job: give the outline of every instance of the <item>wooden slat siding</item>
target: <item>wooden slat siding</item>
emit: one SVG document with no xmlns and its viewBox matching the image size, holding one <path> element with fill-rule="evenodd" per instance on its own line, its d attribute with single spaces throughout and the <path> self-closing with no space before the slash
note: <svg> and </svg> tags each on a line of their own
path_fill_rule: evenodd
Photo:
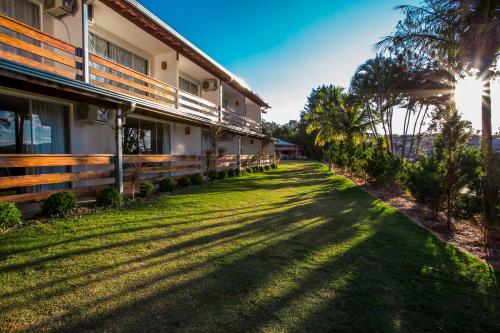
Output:
<svg viewBox="0 0 500 333">
<path fill-rule="evenodd" d="M 14 47 L 21 50 L 52 60 L 73 68 L 75 67 L 75 60 L 62 55 L 57 54 L 54 52 L 44 49 L 40 47 L 18 39 L 4 34 L 0 34 L 0 42 Z"/>
<path fill-rule="evenodd" d="M 146 75 L 123 66 L 93 54 L 90 54 L 90 61 L 117 71 L 145 82 L 149 83 L 162 88 L 175 94 L 177 89 L 163 82 L 154 79 Z"/>
<path fill-rule="evenodd" d="M 65 42 L 55 38 L 40 31 L 30 26 L 15 20 L 6 16 L 0 14 L 0 25 L 8 29 L 19 33 L 48 45 L 52 46 L 56 48 L 76 56 L 76 47 Z"/>
<path fill-rule="evenodd" d="M 111 163 L 111 155 L 106 154 L 98 155 L 81 155 L 59 154 L 0 154 L 0 168 L 23 167 L 34 167 L 57 166 L 91 165 L 102 165 Z"/>
<path fill-rule="evenodd" d="M 123 155 L 124 163 L 128 164 L 137 163 L 155 163 L 175 161 L 197 161 L 201 159 L 201 157 L 197 155 Z"/>
<path fill-rule="evenodd" d="M 41 174 L 18 176 L 0 177 L 0 189 L 30 186 L 61 183 L 93 179 L 105 178 L 111 176 L 111 171 L 84 171 L 86 172 L 70 173 L 53 173 Z"/>
<path fill-rule="evenodd" d="M 174 101 L 174 94 L 170 91 L 163 92 L 159 90 L 146 86 L 125 78 L 106 72 L 100 70 L 94 67 L 91 67 L 90 72 L 91 74 L 124 84 L 142 91 L 160 96 L 170 100 Z"/>
<path fill-rule="evenodd" d="M 98 86 L 111 90 L 124 94 L 134 96 L 138 98 L 150 100 L 151 101 L 159 104 L 163 104 L 171 107 L 175 107 L 175 103 L 157 99 L 152 97 L 137 93 L 133 92 L 129 90 L 125 89 L 101 82 L 99 82 L 95 80 L 91 80 L 91 84 Z"/>
<path fill-rule="evenodd" d="M 58 68 L 50 65 L 44 64 L 35 60 L 24 57 L 20 55 L 15 54 L 3 51 L 0 51 L 0 58 L 2 58 L 28 66 L 33 67 L 51 72 L 74 79 L 77 72 L 75 69 L 74 71 Z"/>
<path fill-rule="evenodd" d="M 169 166 L 149 167 L 143 168 L 140 173 L 141 174 L 149 174 L 167 172 L 173 171 L 188 170 L 197 170 L 201 169 L 201 165 L 199 164 L 191 164 L 189 165 L 181 165 Z M 134 171 L 135 170 L 126 170 L 125 173 L 126 176 L 130 176 Z"/>
<path fill-rule="evenodd" d="M 0 196 L 0 201 L 10 202 L 15 203 L 38 202 L 43 201 L 49 197 L 53 194 L 60 192 L 66 191 L 70 191 L 76 194 L 76 195 L 95 194 L 100 190 L 104 188 L 108 187 L 108 185 L 114 183 L 114 178 L 107 178 L 107 185 L 102 185 L 85 187 L 69 189 L 64 189 L 48 191 L 22 194 L 13 195 L 5 196 Z"/>
</svg>

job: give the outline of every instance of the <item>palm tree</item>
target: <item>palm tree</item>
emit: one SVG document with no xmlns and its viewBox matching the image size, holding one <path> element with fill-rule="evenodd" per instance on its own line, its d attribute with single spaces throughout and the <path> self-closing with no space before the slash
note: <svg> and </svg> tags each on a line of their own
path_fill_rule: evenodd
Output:
<svg viewBox="0 0 500 333">
<path fill-rule="evenodd" d="M 485 217 L 489 223 L 494 223 L 495 217 L 495 208 L 498 198 L 497 183 L 495 179 L 495 159 L 492 148 L 490 81 L 494 75 L 493 68 L 498 56 L 500 41 L 500 12 L 498 8 L 498 0 L 425 0 L 421 6 L 397 6 L 405 15 L 405 19 L 398 24 L 394 33 L 384 38 L 375 47 L 388 50 L 401 49 L 411 50 L 429 55 L 429 59 L 446 64 L 450 73 L 455 76 L 461 76 L 473 69 L 478 70 L 478 77 L 485 82 L 485 90 L 483 94 L 482 113 L 482 139 L 483 165 L 485 173 L 484 195 Z"/>
<path fill-rule="evenodd" d="M 315 141 L 317 145 L 324 146 L 325 144 L 337 141 L 344 141 L 351 146 L 356 142 L 358 142 L 364 138 L 366 131 L 370 128 L 370 123 L 367 116 L 354 96 L 344 93 L 344 88 L 336 86 L 329 86 L 328 89 L 319 92 L 316 99 L 316 105 L 313 111 L 305 114 L 305 118 L 308 123 L 307 134 L 316 133 Z"/>
</svg>

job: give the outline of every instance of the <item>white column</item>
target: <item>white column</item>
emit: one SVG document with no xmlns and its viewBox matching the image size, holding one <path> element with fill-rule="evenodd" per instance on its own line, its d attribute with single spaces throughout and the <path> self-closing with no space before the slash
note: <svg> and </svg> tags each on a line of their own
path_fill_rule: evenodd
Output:
<svg viewBox="0 0 500 333">
<path fill-rule="evenodd" d="M 115 156 L 114 160 L 115 166 L 115 185 L 119 192 L 123 194 L 123 156 L 122 141 L 123 129 L 122 110 L 121 108 L 117 108 L 115 120 Z"/>
</svg>

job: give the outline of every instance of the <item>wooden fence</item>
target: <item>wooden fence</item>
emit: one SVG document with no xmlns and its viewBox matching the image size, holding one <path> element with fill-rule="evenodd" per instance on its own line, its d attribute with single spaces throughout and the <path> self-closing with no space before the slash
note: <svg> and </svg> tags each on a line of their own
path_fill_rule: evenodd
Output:
<svg viewBox="0 0 500 333">
<path fill-rule="evenodd" d="M 115 174 L 114 155 L 106 154 L 83 155 L 65 154 L 2 154 L 0 158 L 0 201 L 20 203 L 25 202 L 39 202 L 60 191 L 71 191 L 80 196 L 94 196 L 98 191 L 115 183 Z M 130 180 L 133 176 L 137 176 L 140 182 L 149 179 L 156 183 L 167 177 L 175 177 L 199 173 L 206 174 L 207 170 L 218 170 L 257 165 L 264 165 L 273 163 L 273 155 L 234 155 L 212 156 L 207 164 L 207 157 L 195 155 L 123 155 L 124 170 L 124 187 L 127 193 L 130 186 Z M 57 184 L 57 189 L 51 188 Z"/>
</svg>

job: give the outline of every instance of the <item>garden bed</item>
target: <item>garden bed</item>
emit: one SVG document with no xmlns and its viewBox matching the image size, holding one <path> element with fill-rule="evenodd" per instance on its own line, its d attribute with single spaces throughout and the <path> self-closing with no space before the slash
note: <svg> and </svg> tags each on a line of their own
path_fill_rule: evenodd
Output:
<svg viewBox="0 0 500 333">
<path fill-rule="evenodd" d="M 374 196 L 396 208 L 409 217 L 417 224 L 427 229 L 440 239 L 461 249 L 475 256 L 491 265 L 497 269 L 500 269 L 500 232 L 497 228 L 490 231 L 490 241 L 489 246 L 485 247 L 484 227 L 482 221 L 477 218 L 469 220 L 453 219 L 453 230 L 449 231 L 446 227 L 446 218 L 444 214 L 440 213 L 437 220 L 431 218 L 429 212 L 425 207 L 420 211 L 417 204 L 410 194 L 400 187 L 396 186 L 388 188 L 377 186 L 366 182 L 365 178 L 361 177 L 350 172 L 339 168 L 333 168 L 334 172 L 351 180 L 357 185 Z"/>
</svg>

